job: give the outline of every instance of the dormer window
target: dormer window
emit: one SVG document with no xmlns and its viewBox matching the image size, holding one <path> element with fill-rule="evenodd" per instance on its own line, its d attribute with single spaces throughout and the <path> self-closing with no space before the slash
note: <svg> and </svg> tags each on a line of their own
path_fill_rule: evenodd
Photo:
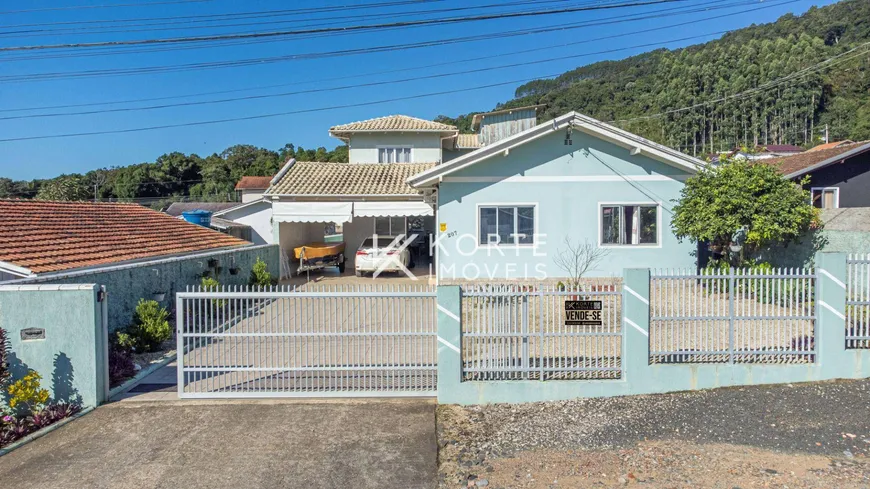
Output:
<svg viewBox="0 0 870 489">
<path fill-rule="evenodd" d="M 378 147 L 378 163 L 412 163 L 412 155 L 411 157 L 412 148 L 408 147 Z"/>
</svg>

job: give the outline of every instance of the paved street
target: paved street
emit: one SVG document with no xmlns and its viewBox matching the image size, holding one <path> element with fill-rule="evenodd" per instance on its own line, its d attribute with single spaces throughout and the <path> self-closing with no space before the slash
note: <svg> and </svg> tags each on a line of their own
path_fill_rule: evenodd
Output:
<svg viewBox="0 0 870 489">
<path fill-rule="evenodd" d="M 433 402 L 426 401 L 396 401 L 274 402 L 210 402 L 113 403 L 103 407 L 7 455 L 0 458 L 0 481 L 17 489 L 40 488 L 270 488 L 374 488 L 393 487 L 429 489 L 435 487 L 436 451 Z"/>
</svg>

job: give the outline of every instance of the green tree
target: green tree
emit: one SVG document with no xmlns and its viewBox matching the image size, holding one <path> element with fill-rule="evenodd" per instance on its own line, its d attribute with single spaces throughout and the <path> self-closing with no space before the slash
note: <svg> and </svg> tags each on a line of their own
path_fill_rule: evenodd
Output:
<svg viewBox="0 0 870 489">
<path fill-rule="evenodd" d="M 729 247 L 735 234 L 740 230 L 745 230 L 745 253 L 749 256 L 758 249 L 774 243 L 794 241 L 820 222 L 818 212 L 810 203 L 810 194 L 798 185 L 782 176 L 777 169 L 769 165 L 745 160 L 728 161 L 717 167 L 707 167 L 687 180 L 680 197 L 673 209 L 671 228 L 679 240 L 688 239 L 692 242 L 708 242 L 727 255 L 731 254 Z"/>
<path fill-rule="evenodd" d="M 62 175 L 54 179 L 46 181 L 40 188 L 35 197 L 40 200 L 71 201 L 86 200 L 92 197 L 91 193 L 84 178 L 80 175 Z"/>
</svg>

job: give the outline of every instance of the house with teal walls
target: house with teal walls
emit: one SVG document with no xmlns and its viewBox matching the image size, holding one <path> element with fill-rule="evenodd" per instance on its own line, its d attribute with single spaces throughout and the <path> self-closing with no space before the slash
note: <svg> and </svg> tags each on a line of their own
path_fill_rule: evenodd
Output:
<svg viewBox="0 0 870 489">
<path fill-rule="evenodd" d="M 589 246 L 605 254 L 586 277 L 618 277 L 625 268 L 682 268 L 695 267 L 694 244 L 677 240 L 670 228 L 672 209 L 686 180 L 706 163 L 615 127 L 573 112 L 498 140 L 411 177 L 407 183 L 436 203 L 435 259 L 439 280 L 548 279 L 568 276 L 557 264 L 557 257 L 567 252 L 569 246 Z"/>
</svg>

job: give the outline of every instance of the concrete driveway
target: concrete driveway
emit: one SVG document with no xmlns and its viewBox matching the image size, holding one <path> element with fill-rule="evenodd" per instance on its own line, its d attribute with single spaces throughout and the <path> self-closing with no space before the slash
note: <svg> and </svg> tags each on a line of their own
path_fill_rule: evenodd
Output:
<svg viewBox="0 0 870 489">
<path fill-rule="evenodd" d="M 388 401 L 257 402 L 178 402 L 109 404 L 9 454 L 0 458 L 0 481 L 13 481 L 16 489 L 85 487 L 92 488 L 308 488 L 434 488 L 436 484 L 436 445 L 433 401 L 392 400 Z"/>
</svg>

